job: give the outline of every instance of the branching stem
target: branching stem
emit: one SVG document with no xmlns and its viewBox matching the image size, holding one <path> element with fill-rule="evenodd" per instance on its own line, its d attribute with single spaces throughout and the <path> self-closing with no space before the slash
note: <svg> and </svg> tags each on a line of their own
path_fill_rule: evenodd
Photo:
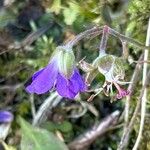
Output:
<svg viewBox="0 0 150 150">
<path fill-rule="evenodd" d="M 100 54 L 105 54 L 107 43 L 109 32 L 109 27 L 105 25 L 103 29 L 103 33 L 100 44 L 99 53 Z"/>
<path fill-rule="evenodd" d="M 102 33 L 102 29 L 104 31 L 106 29 L 107 29 L 109 34 L 114 36 L 118 38 L 122 41 L 133 44 L 133 45 L 142 49 L 146 49 L 150 50 L 150 46 L 146 46 L 139 42 L 129 37 L 127 37 L 123 35 L 111 28 L 107 26 L 101 27 L 95 26 L 97 27 L 94 27 L 83 32 L 79 34 L 73 39 L 64 45 L 66 45 L 66 46 L 71 48 L 75 45 L 81 40 L 84 38 L 85 38 L 92 35 L 93 37 L 93 35 L 97 36 Z"/>
</svg>

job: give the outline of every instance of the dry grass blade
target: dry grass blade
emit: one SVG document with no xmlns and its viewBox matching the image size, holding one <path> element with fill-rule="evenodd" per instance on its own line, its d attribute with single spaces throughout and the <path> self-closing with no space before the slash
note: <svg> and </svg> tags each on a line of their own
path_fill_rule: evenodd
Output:
<svg viewBox="0 0 150 150">
<path fill-rule="evenodd" d="M 42 27 L 38 29 L 38 30 L 31 33 L 21 42 L 19 43 L 14 43 L 7 46 L 8 47 L 7 49 L 2 51 L 1 53 L 0 51 L 0 55 L 5 54 L 3 53 L 9 52 L 13 50 L 19 50 L 23 49 L 27 46 L 29 46 L 43 34 L 51 27 L 53 26 L 53 23 L 49 22 L 51 23 L 49 23 Z"/>
<path fill-rule="evenodd" d="M 33 123 L 32 121 L 33 126 L 38 126 L 47 119 L 47 114 L 52 108 L 57 106 L 57 104 L 61 101 L 62 97 L 60 97 L 55 91 L 54 93 L 50 93 L 52 94 L 46 99 L 45 100 L 40 107 L 35 115 L 34 119 L 33 117 Z"/>
<path fill-rule="evenodd" d="M 128 144 L 130 134 L 133 129 L 135 122 L 136 117 L 137 117 L 141 106 L 142 98 L 144 94 L 144 92 L 147 87 L 147 85 L 149 81 L 150 75 L 150 70 L 147 75 L 146 82 L 144 86 L 143 86 L 139 97 L 137 103 L 135 110 L 128 126 L 127 126 L 125 131 L 122 137 L 122 139 L 119 145 L 117 150 L 125 150 Z"/>
</svg>

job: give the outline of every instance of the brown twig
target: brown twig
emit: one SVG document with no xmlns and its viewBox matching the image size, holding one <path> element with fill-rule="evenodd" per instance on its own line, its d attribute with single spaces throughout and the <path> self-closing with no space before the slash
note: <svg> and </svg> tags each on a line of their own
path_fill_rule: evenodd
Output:
<svg viewBox="0 0 150 150">
<path fill-rule="evenodd" d="M 90 129 L 89 130 L 82 134 L 70 143 L 68 145 L 69 149 L 72 150 L 82 150 L 87 147 L 97 138 L 101 136 L 107 132 L 110 127 L 113 127 L 116 123 L 117 125 L 117 121 L 120 113 L 118 110 L 114 112 L 102 120 L 99 124 L 95 125 Z"/>
<path fill-rule="evenodd" d="M 133 76 L 132 74 L 131 82 L 128 87 L 128 90 L 132 92 L 131 94 L 127 96 L 126 100 L 125 111 L 125 121 L 127 125 L 128 123 L 129 113 L 129 109 L 130 101 L 132 94 L 134 91 L 136 85 L 138 81 L 140 76 L 139 75 L 142 69 L 142 64 L 137 64 L 134 71 Z M 143 55 L 142 53 L 138 61 L 142 61 L 143 59 Z"/>
<path fill-rule="evenodd" d="M 24 84 L 22 83 L 18 83 L 20 84 L 12 85 L 8 85 L 0 86 L 0 90 L 6 90 L 11 91 L 15 91 L 20 88 L 22 88 Z"/>
<path fill-rule="evenodd" d="M 145 117 L 146 110 L 147 96 L 147 88 L 145 88 L 144 93 L 142 97 L 141 111 L 141 115 L 140 126 L 138 136 L 136 140 L 135 145 L 134 144 L 133 150 L 137 150 L 139 146 L 141 140 L 144 127 Z M 146 63 L 144 63 L 143 66 L 143 74 L 142 85 L 144 86 L 146 82 L 147 72 L 148 68 L 148 64 Z M 146 44 L 146 46 L 150 46 L 150 17 L 149 19 L 147 31 Z M 148 59 L 149 52 L 148 49 L 145 49 L 144 54 L 144 61 L 147 61 Z"/>
<path fill-rule="evenodd" d="M 140 76 L 139 75 L 141 71 L 142 67 L 142 66 L 141 64 L 137 64 L 135 68 L 134 72 L 131 79 L 131 83 L 130 84 L 129 83 L 128 90 L 131 91 L 133 92 L 129 95 L 127 97 L 125 103 L 126 101 L 125 105 L 125 109 L 124 114 L 125 112 L 124 118 L 125 116 L 125 122 L 122 136 L 121 140 L 119 144 L 120 149 L 123 142 L 124 137 L 126 134 L 127 129 L 129 120 L 129 114 L 130 102 L 132 94 L 134 91 L 136 85 L 138 81 Z M 143 54 L 142 54 L 139 59 L 138 61 L 144 60 L 143 59 Z"/>
<path fill-rule="evenodd" d="M 40 28 L 36 31 L 31 32 L 23 41 L 19 43 L 14 43 L 7 46 L 9 47 L 5 50 L 1 52 L 0 51 L 0 55 L 5 54 L 3 53 L 9 52 L 13 50 L 19 50 L 23 49 L 27 46 L 29 46 L 38 38 L 44 33 L 51 27 L 54 25 L 52 24 L 54 23 L 50 22 L 44 26 Z"/>
<path fill-rule="evenodd" d="M 117 150 L 122 150 L 126 149 L 126 148 L 128 144 L 130 134 L 133 129 L 136 117 L 137 117 L 141 106 L 142 99 L 144 92 L 147 87 L 147 85 L 149 81 L 150 75 L 150 70 L 147 75 L 146 81 L 143 87 L 142 88 L 140 95 L 138 99 L 138 101 L 134 112 L 129 124 L 126 129 L 124 133 L 125 133 L 122 137 L 122 139 L 119 145 Z"/>
</svg>

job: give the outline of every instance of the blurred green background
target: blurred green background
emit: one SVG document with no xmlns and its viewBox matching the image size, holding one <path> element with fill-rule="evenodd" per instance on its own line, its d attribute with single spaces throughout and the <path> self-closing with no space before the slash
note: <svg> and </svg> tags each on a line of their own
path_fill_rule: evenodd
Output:
<svg viewBox="0 0 150 150">
<path fill-rule="evenodd" d="M 21 136 L 20 128 L 16 118 L 20 116 L 29 122 L 32 122 L 31 97 L 32 96 L 25 91 L 24 85 L 34 72 L 47 65 L 51 55 L 57 46 L 68 41 L 78 34 L 97 25 L 98 26 L 102 26 L 106 24 L 120 33 L 133 38 L 143 43 L 144 45 L 145 42 L 148 20 L 150 12 L 150 0 L 134 0 L 130 1 L 126 0 L 56 0 L 0 0 L 0 81 L 0 109 L 5 109 L 9 110 L 14 114 L 15 118 L 11 126 L 11 130 L 5 141 L 9 145 L 11 145 L 18 150 L 20 144 Z M 125 99 L 111 103 L 110 102 L 110 98 L 101 93 L 89 104 L 93 106 L 92 110 L 87 110 L 85 114 L 76 118 L 72 116 L 82 113 L 82 106 L 80 101 L 86 101 L 90 96 L 91 93 L 83 93 L 81 96 L 81 100 L 75 101 L 71 101 L 64 99 L 48 115 L 48 120 L 40 126 L 43 128 L 47 129 L 49 133 L 55 133 L 58 131 L 63 137 L 66 144 L 70 143 L 73 139 L 91 127 L 94 123 L 99 121 L 114 111 L 117 110 L 124 111 Z M 86 56 L 86 60 L 90 63 L 98 56 L 98 49 L 100 40 L 100 36 L 96 37 L 88 37 L 80 42 L 74 49 L 77 62 Z M 93 142 L 88 149 L 91 150 L 116 150 L 122 134 L 122 126 L 121 128 L 113 130 L 107 133 Z M 12 49 L 8 51 L 9 47 L 15 43 L 20 42 L 28 36 L 32 32 L 37 30 L 50 22 L 53 24 L 43 35 L 39 37 L 30 45 L 26 45 L 26 47 L 21 49 Z M 148 116 L 147 114 L 142 142 L 139 149 L 144 150 L 150 150 L 150 131 L 149 126 L 150 120 L 149 118 L 150 104 L 148 100 L 147 110 Z M 111 36 L 108 41 L 107 52 L 120 57 L 122 52 L 122 47 L 119 40 Z M 128 44 L 129 52 L 129 57 L 137 61 L 142 51 L 142 50 Z M 34 95 L 34 102 L 36 110 L 51 93 L 47 93 L 43 95 Z M 135 90 L 131 103 L 132 110 L 134 110 L 136 102 L 136 99 L 139 95 L 141 87 L 141 81 L 140 79 Z M 130 150 L 135 141 L 138 130 L 139 119 L 138 119 L 131 136 L 128 149 Z M 129 64 L 128 62 L 125 80 L 129 81 L 135 68 L 135 63 Z M 104 78 L 100 76 L 94 81 L 93 86 L 102 85 Z M 142 74 L 138 75 L 142 78 Z M 96 110 L 96 114 L 92 111 Z"/>
</svg>

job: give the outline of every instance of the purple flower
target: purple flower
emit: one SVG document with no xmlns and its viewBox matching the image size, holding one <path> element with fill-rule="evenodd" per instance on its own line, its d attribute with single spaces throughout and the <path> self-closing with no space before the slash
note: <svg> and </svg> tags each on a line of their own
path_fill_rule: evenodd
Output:
<svg viewBox="0 0 150 150">
<path fill-rule="evenodd" d="M 73 51 L 68 51 L 64 48 L 66 47 L 58 47 L 55 53 L 49 63 L 46 67 L 36 72 L 32 77 L 32 82 L 26 87 L 26 91 L 30 93 L 42 94 L 50 90 L 54 87 L 55 87 L 59 95 L 60 95 L 67 98 L 72 99 L 80 92 L 85 91 L 86 86 L 85 85 L 84 81 L 81 76 L 78 70 L 74 65 L 74 56 L 72 52 Z"/>
<path fill-rule="evenodd" d="M 8 111 L 0 111 L 0 123 L 7 123 L 12 121 L 13 120 L 13 116 L 12 113 L 11 113 Z"/>
</svg>

